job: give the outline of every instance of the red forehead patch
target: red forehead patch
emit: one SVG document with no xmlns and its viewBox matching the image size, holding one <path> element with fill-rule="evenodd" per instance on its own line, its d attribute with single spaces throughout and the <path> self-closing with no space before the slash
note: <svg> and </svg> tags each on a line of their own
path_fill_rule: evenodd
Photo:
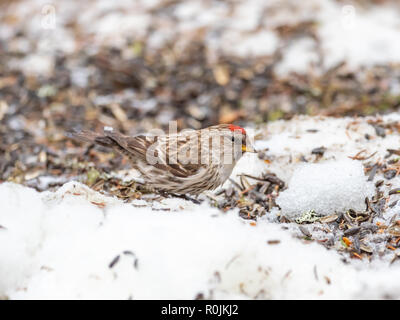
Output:
<svg viewBox="0 0 400 320">
<path fill-rule="evenodd" d="M 229 128 L 229 130 L 233 131 L 237 130 L 241 131 L 242 134 L 246 135 L 246 133 L 245 129 L 241 127 L 236 125 L 230 124 L 228 128 Z"/>
</svg>

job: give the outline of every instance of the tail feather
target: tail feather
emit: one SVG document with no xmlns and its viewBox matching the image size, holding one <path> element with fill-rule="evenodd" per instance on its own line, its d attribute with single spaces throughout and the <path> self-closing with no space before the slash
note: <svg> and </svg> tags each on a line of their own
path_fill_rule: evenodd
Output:
<svg viewBox="0 0 400 320">
<path fill-rule="evenodd" d="M 112 147 L 116 144 L 115 143 L 111 138 L 102 134 L 87 130 L 74 130 L 69 132 L 68 133 L 67 131 L 66 136 L 73 139 L 85 142 L 94 143 L 107 147 Z"/>
</svg>

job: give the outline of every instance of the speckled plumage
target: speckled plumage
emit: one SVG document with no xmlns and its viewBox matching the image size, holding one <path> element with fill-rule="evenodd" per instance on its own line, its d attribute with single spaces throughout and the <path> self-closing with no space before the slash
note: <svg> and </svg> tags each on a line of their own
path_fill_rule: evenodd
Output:
<svg viewBox="0 0 400 320">
<path fill-rule="evenodd" d="M 105 131 L 101 134 L 88 131 L 73 132 L 74 137 L 84 141 L 90 142 L 113 148 L 130 159 L 133 167 L 139 171 L 146 182 L 152 188 L 171 193 L 196 195 L 206 190 L 213 190 L 225 182 L 230 175 L 236 163 L 242 155 L 242 146 L 249 146 L 248 138 L 244 129 L 234 125 L 219 125 L 200 130 L 192 130 L 174 134 L 164 134 L 156 136 L 146 135 L 139 135 L 132 137 L 127 136 L 112 130 Z"/>
</svg>

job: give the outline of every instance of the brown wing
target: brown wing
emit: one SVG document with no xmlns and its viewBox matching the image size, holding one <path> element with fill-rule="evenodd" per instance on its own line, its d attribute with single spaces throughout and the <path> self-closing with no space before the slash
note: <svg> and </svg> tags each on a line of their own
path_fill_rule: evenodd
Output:
<svg viewBox="0 0 400 320">
<path fill-rule="evenodd" d="M 169 172 L 173 176 L 184 178 L 196 174 L 200 168 L 204 167 L 201 163 L 199 155 L 197 163 L 182 163 L 177 155 L 185 148 L 190 147 L 187 143 L 189 142 L 190 138 L 177 135 L 171 137 L 166 135 L 160 136 L 151 136 L 139 135 L 132 137 L 127 136 L 115 131 L 104 131 L 104 135 L 88 131 L 81 131 L 70 134 L 75 138 L 84 141 L 97 143 L 104 146 L 113 148 L 133 161 L 141 160 L 146 164 L 161 170 Z M 155 163 L 147 160 L 147 153 L 150 147 L 154 149 L 152 151 L 155 158 Z"/>
<path fill-rule="evenodd" d="M 200 153 L 199 145 L 197 140 L 191 142 L 189 136 L 177 135 L 173 135 L 160 137 L 157 147 L 159 154 L 159 161 L 153 166 L 159 169 L 167 171 L 172 175 L 177 177 L 184 178 L 194 175 L 204 166 L 200 162 L 200 156 L 197 157 L 198 161 L 190 158 L 190 150 Z M 180 156 L 184 154 L 190 159 L 196 161 L 186 161 Z"/>
<path fill-rule="evenodd" d="M 160 137 L 156 136 L 148 136 L 140 135 L 133 137 L 124 136 L 116 132 L 111 131 L 106 133 L 107 137 L 111 138 L 118 146 L 121 150 L 119 151 L 130 157 L 134 156 L 149 165 L 151 165 L 158 169 L 169 172 L 171 175 L 184 178 L 196 174 L 200 168 L 205 166 L 198 163 L 182 163 L 177 155 L 182 152 L 182 148 L 188 147 L 189 138 L 176 136 L 174 137 L 164 136 Z M 147 161 L 147 152 L 151 146 L 153 149 L 153 154 L 156 159 L 156 163 Z M 176 141 L 176 148 L 172 147 Z"/>
</svg>

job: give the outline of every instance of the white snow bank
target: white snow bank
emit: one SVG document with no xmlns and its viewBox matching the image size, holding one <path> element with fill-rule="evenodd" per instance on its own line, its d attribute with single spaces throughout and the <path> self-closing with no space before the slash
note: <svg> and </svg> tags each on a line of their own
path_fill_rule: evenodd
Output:
<svg viewBox="0 0 400 320">
<path fill-rule="evenodd" d="M 363 166 L 360 162 L 348 159 L 339 161 L 330 161 L 322 163 L 310 164 L 303 164 L 295 171 L 288 185 L 288 189 L 282 192 L 277 199 L 277 204 L 282 208 L 282 213 L 291 218 L 293 218 L 307 211 L 314 210 L 317 214 L 326 215 L 332 214 L 336 212 L 343 212 L 349 209 L 353 209 L 357 211 L 365 209 L 365 198 L 373 196 L 375 189 L 373 183 L 367 182 L 367 178 L 364 174 Z"/>
<path fill-rule="evenodd" d="M 37 193 L 31 189 L 10 183 L 0 184 L 0 200 L 3 205 L 0 215 L 0 224 L 5 228 L 0 230 L 0 297 L 15 299 L 34 299 L 57 298 L 77 299 L 92 298 L 104 299 L 195 298 L 199 293 L 208 298 L 358 298 L 361 292 L 365 298 L 399 297 L 398 284 L 400 269 L 392 268 L 391 274 L 379 272 L 379 280 L 370 281 L 378 271 L 366 270 L 359 274 L 353 266 L 344 264 L 336 253 L 314 243 L 305 245 L 301 241 L 294 239 L 278 225 L 262 221 L 252 226 L 240 219 L 235 212 L 223 213 L 206 205 L 198 206 L 180 199 L 168 200 L 179 211 L 155 211 L 149 208 L 137 208 L 129 204 L 101 195 L 76 182 L 72 182 L 65 185 L 56 192 Z M 279 240 L 279 244 L 268 244 L 272 240 Z"/>
</svg>

